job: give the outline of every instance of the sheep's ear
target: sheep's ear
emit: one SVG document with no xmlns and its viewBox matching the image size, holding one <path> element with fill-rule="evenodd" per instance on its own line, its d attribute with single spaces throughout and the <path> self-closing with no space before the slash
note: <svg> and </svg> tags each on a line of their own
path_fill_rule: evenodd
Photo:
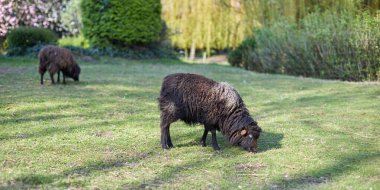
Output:
<svg viewBox="0 0 380 190">
<path fill-rule="evenodd" d="M 247 131 L 248 130 L 244 129 L 240 131 L 240 135 L 244 136 L 247 135 Z"/>
</svg>

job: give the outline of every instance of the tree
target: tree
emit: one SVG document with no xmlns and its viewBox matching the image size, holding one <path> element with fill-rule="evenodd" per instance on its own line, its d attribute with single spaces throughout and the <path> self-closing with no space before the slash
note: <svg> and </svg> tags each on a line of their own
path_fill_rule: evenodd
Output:
<svg viewBox="0 0 380 190">
<path fill-rule="evenodd" d="M 65 7 L 61 13 L 61 18 L 62 22 L 66 27 L 71 36 L 79 36 L 81 32 L 83 27 L 81 13 L 80 8 L 80 4 L 81 0 L 69 0 L 65 5 Z"/>
<path fill-rule="evenodd" d="M 102 1 L 94 0 L 84 0 L 81 4 L 83 26 L 83 32 L 86 38 L 88 38 L 92 46 L 101 47 L 106 47 L 110 46 L 116 48 L 124 48 L 134 46 L 141 46 L 157 42 L 160 38 L 160 34 L 162 27 L 161 16 L 161 5 L 159 0 L 127 0 L 123 1 L 115 0 Z"/>
<path fill-rule="evenodd" d="M 246 12 L 250 8 L 250 4 L 242 0 L 218 0 L 184 0 L 180 1 L 172 0 L 162 0 L 163 6 L 163 16 L 172 34 L 171 40 L 174 46 L 185 49 L 186 55 L 189 49 L 191 49 L 190 58 L 194 59 L 195 49 L 200 49 L 206 51 L 209 55 L 212 49 L 222 49 L 235 47 L 246 37 L 252 33 L 252 29 L 257 23 L 254 19 L 248 18 Z"/>
<path fill-rule="evenodd" d="M 210 53 L 211 49 L 216 49 L 235 48 L 246 38 L 252 35 L 254 29 L 263 26 L 269 25 L 283 17 L 289 20 L 297 22 L 311 12 L 318 10 L 323 11 L 332 9 L 338 12 L 351 11 L 357 11 L 360 6 L 368 6 L 378 11 L 380 4 L 380 0 L 278 0 L 183 0 L 162 0 L 163 10 L 162 16 L 166 22 L 171 33 L 171 40 L 173 45 L 178 48 L 184 49 L 186 54 L 190 48 L 193 56 L 196 49 L 203 50 Z"/>
<path fill-rule="evenodd" d="M 65 0 L 53 0 L 49 1 L 41 0 L 0 0 L 0 38 L 4 38 L 10 29 L 15 28 L 19 26 L 26 26 L 41 27 L 50 29 L 56 32 L 61 35 L 67 32 L 66 28 L 60 21 L 60 11 L 63 7 Z"/>
</svg>

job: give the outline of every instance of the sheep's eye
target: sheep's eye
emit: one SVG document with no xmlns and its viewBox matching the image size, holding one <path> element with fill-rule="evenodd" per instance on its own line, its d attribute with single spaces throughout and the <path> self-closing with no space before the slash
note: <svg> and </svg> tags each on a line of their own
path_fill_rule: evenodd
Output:
<svg viewBox="0 0 380 190">
<path fill-rule="evenodd" d="M 249 134 L 249 138 L 253 138 L 252 134 Z"/>
</svg>

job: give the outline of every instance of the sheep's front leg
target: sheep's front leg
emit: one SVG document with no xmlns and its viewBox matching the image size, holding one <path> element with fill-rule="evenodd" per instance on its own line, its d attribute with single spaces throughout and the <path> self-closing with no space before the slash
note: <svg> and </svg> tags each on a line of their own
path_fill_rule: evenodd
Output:
<svg viewBox="0 0 380 190">
<path fill-rule="evenodd" d="M 175 146 L 173 146 L 170 134 L 170 129 L 171 128 L 167 127 L 167 144 L 169 148 L 173 148 Z"/>
<path fill-rule="evenodd" d="M 65 80 L 66 76 L 62 73 L 63 79 L 63 84 L 66 84 Z"/>
<path fill-rule="evenodd" d="M 206 142 L 208 131 L 205 127 L 205 129 L 203 135 L 200 141 L 201 144 L 204 148 L 206 146 Z"/>
<path fill-rule="evenodd" d="M 212 137 L 212 145 L 215 151 L 220 151 L 220 147 L 218 145 L 216 137 L 216 129 L 212 129 L 211 131 Z"/>
<path fill-rule="evenodd" d="M 43 85 L 43 77 L 45 73 L 44 71 L 42 74 L 41 72 L 40 84 Z"/>
</svg>

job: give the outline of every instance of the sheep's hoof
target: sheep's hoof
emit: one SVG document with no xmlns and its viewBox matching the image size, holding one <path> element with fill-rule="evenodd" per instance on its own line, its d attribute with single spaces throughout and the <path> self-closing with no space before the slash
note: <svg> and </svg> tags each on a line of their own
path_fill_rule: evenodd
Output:
<svg viewBox="0 0 380 190">
<path fill-rule="evenodd" d="M 212 144 L 212 148 L 213 147 L 215 151 L 220 151 L 221 149 L 218 145 L 214 144 Z"/>
</svg>

